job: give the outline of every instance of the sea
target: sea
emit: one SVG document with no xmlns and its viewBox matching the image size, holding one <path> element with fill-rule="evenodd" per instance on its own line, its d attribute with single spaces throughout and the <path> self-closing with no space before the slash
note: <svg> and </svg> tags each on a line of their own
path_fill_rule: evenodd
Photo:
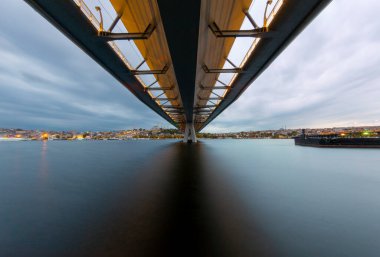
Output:
<svg viewBox="0 0 380 257">
<path fill-rule="evenodd" d="M 327 149 L 297 146 L 290 140 L 221 139 L 217 140 L 202 140 L 196 144 L 184 144 L 175 140 L 85 141 L 36 141 L 0 142 L 0 257 L 37 256 L 219 256 L 343 257 L 380 257 L 380 149 Z"/>
</svg>

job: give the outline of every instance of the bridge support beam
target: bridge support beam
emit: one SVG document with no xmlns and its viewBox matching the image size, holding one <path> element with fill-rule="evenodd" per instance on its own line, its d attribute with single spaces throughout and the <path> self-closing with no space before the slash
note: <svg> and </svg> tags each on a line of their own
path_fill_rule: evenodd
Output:
<svg viewBox="0 0 380 257">
<path fill-rule="evenodd" d="M 196 143 L 197 141 L 196 135 L 193 123 L 186 123 L 186 125 L 185 129 L 183 142 L 186 143 Z"/>
</svg>

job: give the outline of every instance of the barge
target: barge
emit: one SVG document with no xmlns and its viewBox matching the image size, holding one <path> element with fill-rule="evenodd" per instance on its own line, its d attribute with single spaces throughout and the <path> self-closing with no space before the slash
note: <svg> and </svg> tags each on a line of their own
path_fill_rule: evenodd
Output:
<svg viewBox="0 0 380 257">
<path fill-rule="evenodd" d="M 302 130 L 302 134 L 298 137 L 294 137 L 295 145 L 305 146 L 318 147 L 344 148 L 380 148 L 380 137 L 339 137 L 339 135 L 330 135 L 326 136 L 316 135 L 306 135 L 304 130 Z"/>
</svg>

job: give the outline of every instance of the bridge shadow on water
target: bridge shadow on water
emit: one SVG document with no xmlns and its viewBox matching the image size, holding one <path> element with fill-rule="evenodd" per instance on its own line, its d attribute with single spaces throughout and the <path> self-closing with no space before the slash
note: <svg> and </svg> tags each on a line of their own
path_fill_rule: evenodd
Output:
<svg viewBox="0 0 380 257">
<path fill-rule="evenodd" d="M 139 170 L 136 180 L 125 188 L 118 205 L 113 207 L 114 211 L 92 228 L 86 241 L 82 246 L 82 255 L 95 256 L 272 256 L 271 245 L 255 223 L 254 214 L 249 212 L 242 202 L 234 189 L 223 176 L 222 169 L 217 165 L 218 161 L 207 154 L 207 146 L 201 143 L 190 145 L 175 143 L 168 146 L 155 156 L 146 157 L 149 161 L 142 170 Z"/>
</svg>

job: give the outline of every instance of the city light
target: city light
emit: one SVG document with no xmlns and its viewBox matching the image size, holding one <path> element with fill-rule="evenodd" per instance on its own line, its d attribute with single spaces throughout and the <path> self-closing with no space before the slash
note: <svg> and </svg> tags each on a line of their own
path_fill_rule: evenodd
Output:
<svg viewBox="0 0 380 257">
<path fill-rule="evenodd" d="M 44 133 L 41 135 L 41 139 L 44 140 L 48 140 L 49 138 L 49 134 L 48 133 Z"/>
</svg>

